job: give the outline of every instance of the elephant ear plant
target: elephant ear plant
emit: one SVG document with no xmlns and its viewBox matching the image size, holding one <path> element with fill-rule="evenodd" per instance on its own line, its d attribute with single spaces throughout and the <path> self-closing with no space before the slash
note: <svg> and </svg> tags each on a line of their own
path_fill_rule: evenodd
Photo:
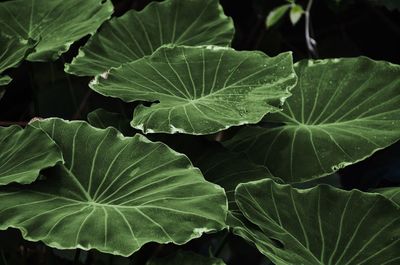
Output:
<svg viewBox="0 0 400 265">
<path fill-rule="evenodd" d="M 253 246 L 274 264 L 335 265 L 400 265 L 400 188 L 396 187 L 365 191 L 341 189 L 340 185 L 323 185 L 325 176 L 363 160 L 400 139 L 400 66 L 364 57 L 293 61 L 291 51 L 270 57 L 259 51 L 238 51 L 230 47 L 234 32 L 233 22 L 224 12 L 217 0 L 168 0 L 152 2 L 141 11 L 131 10 L 118 17 L 114 15 L 111 1 L 89 0 L 15 0 L 0 3 L 0 97 L 9 92 L 13 69 L 24 61 L 52 61 L 63 55 L 72 44 L 86 35 L 91 35 L 73 60 L 65 65 L 67 75 L 92 77 L 88 87 L 103 96 L 121 99 L 127 107 L 135 106 L 128 118 L 120 113 L 97 109 L 88 115 L 87 120 L 65 120 L 59 117 L 37 118 L 22 127 L 15 125 L 0 128 L 0 230 L 17 229 L 25 240 L 42 243 L 55 250 L 76 249 L 76 265 L 81 261 L 79 250 L 132 258 L 151 242 L 159 249 L 170 243 L 171 253 L 163 255 L 156 251 L 144 261 L 127 260 L 133 264 L 224 264 L 235 263 L 215 249 L 229 246 L 230 239 L 242 240 Z M 181 245 L 200 237 L 209 239 L 210 252 L 194 253 Z M 194 153 L 190 142 L 180 142 L 189 139 L 200 139 L 208 145 Z"/>
</svg>

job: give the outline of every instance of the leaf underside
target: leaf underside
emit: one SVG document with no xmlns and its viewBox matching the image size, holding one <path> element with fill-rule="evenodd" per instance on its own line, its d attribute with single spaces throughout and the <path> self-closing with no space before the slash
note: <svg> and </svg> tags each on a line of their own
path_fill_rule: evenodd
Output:
<svg viewBox="0 0 400 265">
<path fill-rule="evenodd" d="M 234 138 L 226 143 L 227 147 L 236 151 L 245 152 L 253 162 L 267 166 L 274 176 L 282 178 L 286 182 L 298 182 L 316 178 L 330 174 L 339 169 L 364 159 L 378 150 L 386 147 L 397 141 L 400 137 L 400 67 L 386 62 L 374 61 L 364 57 L 357 58 L 317 60 L 318 61 L 303 61 L 294 66 L 299 79 L 297 86 L 291 91 L 293 95 L 285 102 L 282 112 L 267 115 L 263 120 L 268 124 L 267 128 L 259 127 L 250 127 L 242 129 Z"/>
<path fill-rule="evenodd" d="M 193 167 L 187 157 L 175 152 L 162 143 L 154 143 L 139 135 L 129 138 L 123 137 L 117 130 L 110 128 L 103 130 L 94 128 L 82 121 L 68 122 L 58 119 L 49 119 L 36 122 L 33 125 L 47 132 L 60 147 L 64 156 L 65 164 L 59 165 L 43 173 L 44 179 L 23 187 L 5 186 L 0 189 L 0 229 L 4 230 L 10 227 L 20 229 L 25 239 L 33 241 L 41 240 L 49 246 L 61 249 L 71 249 L 80 248 L 85 250 L 94 249 L 116 255 L 128 256 L 148 242 L 184 244 L 191 239 L 199 237 L 204 233 L 223 229 L 227 210 L 226 199 L 223 189 L 204 180 L 199 170 Z"/>
<path fill-rule="evenodd" d="M 113 67 L 115 68 L 125 63 L 134 61 L 151 54 L 158 48 L 165 44 L 184 45 L 192 46 L 210 44 L 225 46 L 230 44 L 234 31 L 233 21 L 225 16 L 218 0 L 166 0 L 162 2 L 152 2 L 140 12 L 133 10 L 129 11 L 121 17 L 114 18 L 104 24 L 100 31 L 93 36 L 84 47 L 80 49 L 79 53 L 73 61 L 65 67 L 66 72 L 77 75 L 85 75 L 92 76 L 103 73 Z"/>
<path fill-rule="evenodd" d="M 235 51 L 233 49 L 214 46 L 198 46 L 194 47 L 184 46 L 173 47 L 163 46 L 150 56 L 111 70 L 107 76 L 97 76 L 90 86 L 95 91 L 106 96 L 116 97 L 128 102 L 141 100 L 152 102 L 160 102 L 147 107 L 140 105 L 135 109 L 131 126 L 146 133 L 160 132 L 164 133 L 211 134 L 238 125 L 259 122 L 266 113 L 279 111 L 279 107 L 286 98 L 290 96 L 289 90 L 296 84 L 296 76 L 292 67 L 292 58 L 291 53 L 284 53 L 274 57 L 268 57 L 259 52 Z"/>
<path fill-rule="evenodd" d="M 289 185 L 279 185 L 270 180 L 262 180 L 239 185 L 235 194 L 237 203 L 244 217 L 237 213 L 230 214 L 227 221 L 233 229 L 234 233 L 253 243 L 261 252 L 278 265 L 302 264 L 307 265 L 360 265 L 377 264 L 394 265 L 399 263 L 400 259 L 398 251 L 400 247 L 400 208 L 382 196 L 377 194 L 364 193 L 357 190 L 345 191 L 324 185 L 305 190 L 294 189 Z"/>
</svg>

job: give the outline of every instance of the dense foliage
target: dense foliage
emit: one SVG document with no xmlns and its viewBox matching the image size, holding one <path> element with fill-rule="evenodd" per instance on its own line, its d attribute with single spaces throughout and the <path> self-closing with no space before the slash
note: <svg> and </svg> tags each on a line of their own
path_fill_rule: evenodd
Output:
<svg viewBox="0 0 400 265">
<path fill-rule="evenodd" d="M 400 69 L 397 45 L 392 51 L 389 46 L 378 57 L 367 49 L 354 52 L 350 47 L 351 37 L 338 36 L 350 15 L 363 20 L 363 13 L 374 12 L 393 33 L 381 33 L 400 35 L 399 5 L 394 1 L 267 1 L 255 0 L 241 3 L 213 0 L 116 1 L 104 0 L 10 0 L 0 2 L 0 264 L 90 264 L 137 265 L 178 264 L 221 265 L 225 264 L 330 265 L 395 265 L 400 263 L 400 179 L 399 175 L 400 103 Z M 315 21 L 328 21 L 330 16 L 340 20 L 342 25 L 329 29 L 334 33 L 325 38 Z"/>
</svg>

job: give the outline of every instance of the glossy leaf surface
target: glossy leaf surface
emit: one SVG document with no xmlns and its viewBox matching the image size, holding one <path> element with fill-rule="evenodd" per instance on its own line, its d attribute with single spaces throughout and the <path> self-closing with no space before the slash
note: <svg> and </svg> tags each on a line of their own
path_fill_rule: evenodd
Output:
<svg viewBox="0 0 400 265">
<path fill-rule="evenodd" d="M 63 52 L 67 51 L 72 43 L 88 34 L 93 34 L 101 24 L 103 22 L 108 19 L 113 11 L 113 7 L 110 1 L 94 0 L 87 0 L 83 1 L 79 0 L 50 0 L 15 0 L 0 3 L 0 25 L 3 33 L 18 39 L 27 40 L 32 39 L 38 42 L 35 48 L 35 52 L 28 54 L 28 60 L 33 61 L 44 61 L 57 59 Z"/>
<path fill-rule="evenodd" d="M 77 57 L 66 67 L 66 71 L 72 74 L 93 76 L 104 72 L 113 67 L 118 67 L 124 63 L 131 62 L 153 53 L 156 49 L 165 44 L 184 45 L 193 46 L 211 44 L 223 46 L 229 46 L 233 35 L 234 29 L 232 20 L 225 16 L 218 0 L 166 0 L 162 2 L 152 2 L 140 12 L 133 10 L 128 12 L 121 17 L 110 20 L 89 41 L 80 51 Z"/>
<path fill-rule="evenodd" d="M 288 185 L 279 185 L 270 180 L 262 180 L 244 184 L 240 184 L 236 190 L 236 200 L 240 209 L 245 217 L 235 214 L 229 216 L 228 221 L 233 228 L 234 233 L 253 243 L 261 252 L 278 265 L 302 264 L 307 265 L 356 265 L 379 264 L 394 265 L 399 263 L 400 257 L 398 253 L 400 246 L 400 208 L 379 194 L 364 193 L 357 190 L 345 191 L 327 186 L 319 186 L 304 190 L 295 189 Z"/>
<path fill-rule="evenodd" d="M 295 85 L 296 79 L 292 65 L 292 58 L 291 53 L 284 53 L 272 58 L 258 52 L 239 52 L 232 49 L 214 46 L 198 47 L 191 47 L 185 46 L 173 47 L 167 46 L 159 49 L 152 55 L 112 70 L 107 76 L 98 76 L 90 85 L 95 91 L 107 96 L 116 97 L 128 102 L 141 100 L 151 102 L 160 101 L 148 107 L 140 105 L 135 109 L 131 126 L 146 133 L 159 132 L 169 133 L 204 134 L 214 133 L 236 125 L 259 122 L 266 113 L 279 111 L 279 107 L 286 98 L 290 96 L 289 89 Z"/>
<path fill-rule="evenodd" d="M 297 182 L 325 176 L 339 169 L 364 159 L 378 150 L 386 147 L 397 141 L 400 137 L 400 66 L 380 61 L 374 61 L 364 57 L 357 58 L 319 60 L 317 61 L 303 61 L 296 65 L 295 69 L 299 79 L 297 86 L 291 91 L 293 95 L 284 103 L 284 111 L 265 116 L 264 121 L 273 125 L 266 128 L 260 127 L 249 127 L 242 130 L 231 140 L 226 145 L 231 149 L 245 152 L 253 162 L 267 166 L 273 175 L 279 177 L 288 182 Z"/>
<path fill-rule="evenodd" d="M 223 189 L 204 180 L 199 170 L 193 167 L 187 157 L 177 153 L 161 143 L 154 143 L 139 135 L 129 138 L 123 137 L 117 130 L 110 128 L 103 130 L 97 129 L 81 121 L 68 122 L 58 119 L 48 119 L 33 124 L 48 133 L 60 147 L 65 159 L 65 164 L 56 167 L 44 173 L 45 179 L 23 187 L 5 187 L 0 189 L 0 229 L 15 228 L 21 230 L 25 239 L 33 241 L 42 241 L 53 248 L 70 249 L 80 248 L 86 250 L 93 249 L 117 255 L 129 256 L 147 242 L 184 244 L 191 239 L 199 237 L 205 232 L 215 231 L 224 228 L 227 204 Z"/>
<path fill-rule="evenodd" d="M 38 178 L 40 170 L 54 166 L 58 162 L 63 162 L 63 158 L 61 152 L 53 140 L 45 133 L 29 125 L 24 129 L 15 125 L 8 127 L 0 127 L 0 186 L 12 183 L 28 184 L 34 181 Z"/>
</svg>

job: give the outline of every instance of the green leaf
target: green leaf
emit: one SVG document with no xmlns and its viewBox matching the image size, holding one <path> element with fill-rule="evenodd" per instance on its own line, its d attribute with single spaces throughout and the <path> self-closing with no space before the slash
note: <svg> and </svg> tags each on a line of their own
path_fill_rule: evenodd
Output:
<svg viewBox="0 0 400 265">
<path fill-rule="evenodd" d="M 110 112 L 106 110 L 99 108 L 89 113 L 87 117 L 89 123 L 93 126 L 99 128 L 104 129 L 108 127 L 113 127 L 120 131 L 123 135 L 127 136 L 135 134 L 135 130 L 129 125 L 130 121 L 128 118 L 123 115 L 119 113 Z"/>
<path fill-rule="evenodd" d="M 210 44 L 225 46 L 230 44 L 234 31 L 233 21 L 225 16 L 218 0 L 167 0 L 162 2 L 152 2 L 142 11 L 131 10 L 121 17 L 115 18 L 104 24 L 98 33 L 94 35 L 84 47 L 80 49 L 78 56 L 64 68 L 66 72 L 77 75 L 86 75 L 93 76 L 104 72 L 113 67 L 117 67 L 125 63 L 134 61 L 152 53 L 158 48 L 164 44 L 186 45 L 191 46 Z"/>
<path fill-rule="evenodd" d="M 359 265 L 380 264 L 393 265 L 398 264 L 400 257 L 398 251 L 400 247 L 400 209 L 390 201 L 377 194 L 365 193 L 357 190 L 345 191 L 324 185 L 304 190 L 295 189 L 288 185 L 279 185 L 270 180 L 262 180 L 244 184 L 240 184 L 236 190 L 236 200 L 246 219 L 252 222 L 252 225 L 248 225 L 235 215 L 229 215 L 228 222 L 233 228 L 234 233 L 255 244 L 258 250 L 278 265 L 302 264 L 307 265 Z"/>
<path fill-rule="evenodd" d="M 28 184 L 33 182 L 38 178 L 40 170 L 54 166 L 56 163 L 64 161 L 62 155 L 57 145 L 47 136 L 47 134 L 29 125 L 24 129 L 16 125 L 8 127 L 0 127 L 0 186 L 15 183 Z"/>
<path fill-rule="evenodd" d="M 33 48 L 34 44 L 30 39 L 30 41 L 22 39 L 18 37 L 14 37 L 12 36 L 6 35 L 1 32 L 0 35 L 0 75 L 9 68 L 17 66 L 26 56 L 29 50 Z M 0 86 L 6 85 L 11 82 L 11 78 L 7 76 L 0 76 Z M 1 3 L 0 6 L 1 9 Z"/>
<path fill-rule="evenodd" d="M 147 242 L 183 244 L 190 240 L 201 236 L 203 232 L 210 232 L 223 229 L 227 208 L 225 195 L 223 189 L 204 180 L 199 170 L 193 167 L 187 157 L 177 153 L 161 143 L 154 143 L 139 135 L 129 138 L 123 137 L 117 130 L 110 128 L 103 130 L 89 126 L 86 122 L 78 121 L 69 122 L 58 119 L 49 119 L 32 124 L 47 132 L 60 147 L 66 160 L 64 165 L 59 165 L 43 174 L 46 179 L 24 187 L 6 187 L 0 189 L 0 229 L 15 228 L 21 230 L 24 238 L 31 241 L 42 241 L 49 246 L 61 249 L 96 249 L 102 252 L 125 256 L 129 256 Z"/>
<path fill-rule="evenodd" d="M 282 5 L 272 10 L 268 15 L 266 20 L 266 24 L 267 28 L 269 28 L 273 26 L 282 18 L 292 5 L 290 4 L 284 4 L 286 5 Z"/>
<path fill-rule="evenodd" d="M 108 19 L 113 11 L 113 7 L 110 1 L 94 0 L 87 0 L 83 1 L 79 0 L 54 0 L 50 1 L 46 0 L 14 0 L 0 3 L 0 23 L 3 33 L 24 40 L 32 39 L 38 41 L 35 51 L 28 56 L 28 60 L 35 61 L 56 60 L 63 52 L 67 51 L 72 43 L 88 34 L 93 34 L 96 30 L 104 21 Z"/>
<path fill-rule="evenodd" d="M 372 190 L 371 192 L 379 193 L 381 194 L 393 202 L 400 207 L 400 187 L 390 187 L 388 188 L 383 188 Z"/>
<path fill-rule="evenodd" d="M 284 111 L 266 116 L 264 120 L 273 124 L 274 128 L 265 128 L 259 127 L 245 128 L 231 140 L 227 143 L 228 147 L 237 151 L 243 151 L 250 157 L 253 162 L 267 166 L 273 175 L 281 178 L 287 182 L 296 182 L 308 180 L 327 175 L 341 168 L 364 159 L 375 152 L 392 144 L 400 138 L 400 67 L 386 62 L 374 61 L 364 57 L 359 58 L 335 59 L 303 61 L 294 66 L 300 80 L 297 85 L 292 91 L 293 95 L 285 102 Z"/>
<path fill-rule="evenodd" d="M 212 148 L 201 155 L 197 160 L 192 160 L 196 166 L 198 166 L 207 180 L 217 184 L 224 188 L 230 204 L 230 209 L 235 206 L 231 204 L 235 204 L 234 197 L 235 188 L 241 183 L 268 178 L 274 178 L 267 168 L 254 164 L 246 158 L 248 157 L 241 154 L 231 152 L 222 148 Z"/>
<path fill-rule="evenodd" d="M 117 97 L 127 102 L 142 100 L 151 102 L 160 101 L 148 107 L 140 105 L 135 109 L 131 124 L 134 128 L 139 129 L 146 133 L 159 132 L 169 133 L 210 134 L 238 125 L 250 123 L 258 123 L 266 113 L 279 111 L 279 106 L 291 94 L 287 91 L 295 85 L 296 77 L 292 65 L 292 58 L 291 53 L 284 53 L 272 58 L 266 56 L 259 52 L 236 51 L 232 49 L 214 46 L 196 47 L 181 46 L 177 47 L 166 46 L 159 49 L 152 55 L 112 70 L 107 76 L 97 76 L 89 86 L 97 92 L 106 96 Z"/>
<path fill-rule="evenodd" d="M 8 76 L 0 76 L 0 86 L 4 86 L 10 83 L 13 80 Z M 4 89 L 0 89 L 0 91 L 2 91 L 0 95 L 0 99 L 4 93 Z"/>
<path fill-rule="evenodd" d="M 293 25 L 297 24 L 297 23 L 301 18 L 304 13 L 303 7 L 301 5 L 295 4 L 291 6 L 290 13 L 290 18 L 291 22 Z"/>
<path fill-rule="evenodd" d="M 225 265 L 225 264 L 221 259 L 202 256 L 190 251 L 179 251 L 176 253 L 171 255 L 164 258 L 152 258 L 145 264 L 148 265 L 175 265 L 179 264 L 190 265 Z"/>
</svg>

